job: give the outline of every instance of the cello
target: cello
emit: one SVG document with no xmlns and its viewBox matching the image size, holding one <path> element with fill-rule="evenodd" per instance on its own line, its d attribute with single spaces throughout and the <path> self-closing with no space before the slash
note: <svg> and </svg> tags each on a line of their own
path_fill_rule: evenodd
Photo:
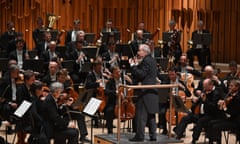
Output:
<svg viewBox="0 0 240 144">
<path fill-rule="evenodd" d="M 102 85 L 97 88 L 97 93 L 96 98 L 102 101 L 101 102 L 101 103 L 98 110 L 99 112 L 103 112 L 105 107 L 106 107 L 107 102 L 107 98 L 104 93 L 105 89 L 105 80 L 103 74 L 103 68 L 102 71 L 102 77 L 101 82 L 102 80 Z"/>
<path fill-rule="evenodd" d="M 114 111 L 116 117 L 118 118 L 118 111 L 120 108 L 120 119 L 123 121 L 133 119 L 135 115 L 135 106 L 132 101 L 132 97 L 134 93 L 133 89 L 127 88 L 129 89 L 122 87 L 124 86 L 120 86 L 118 89 L 118 99 L 120 96 L 121 100 L 120 106 L 118 102 L 116 105 Z M 125 70 L 123 70 L 123 81 L 125 86 L 126 82 L 126 81 L 124 77 L 125 75 Z"/>
</svg>

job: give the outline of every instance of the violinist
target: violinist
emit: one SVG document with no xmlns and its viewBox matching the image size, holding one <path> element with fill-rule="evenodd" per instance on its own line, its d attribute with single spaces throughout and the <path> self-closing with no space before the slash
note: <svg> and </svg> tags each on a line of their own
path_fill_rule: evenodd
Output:
<svg viewBox="0 0 240 144">
<path fill-rule="evenodd" d="M 11 116 L 16 109 L 18 105 L 17 104 L 17 95 L 16 97 L 17 90 L 17 86 L 16 81 L 19 76 L 19 67 L 15 64 L 10 64 L 8 70 L 1 79 L 0 82 L 0 104 L 2 109 L 1 110 L 1 116 L 3 119 L 4 120 L 8 120 L 6 121 L 12 122 Z"/>
<path fill-rule="evenodd" d="M 68 144 L 77 144 L 78 142 L 78 137 L 79 133 L 74 123 L 66 121 L 63 119 L 59 112 L 59 108 L 57 102 L 60 97 L 61 93 L 63 90 L 63 84 L 62 84 L 58 82 L 55 82 L 51 84 L 50 89 L 50 94 L 48 95 L 43 103 L 43 114 L 44 124 L 46 127 L 47 131 L 47 135 L 49 139 L 54 138 L 54 142 L 58 144 L 66 144 L 66 140 L 68 140 Z"/>
<path fill-rule="evenodd" d="M 85 82 L 85 86 L 86 90 L 93 90 L 93 92 L 92 97 L 96 97 L 97 95 L 98 90 L 97 89 L 104 84 L 102 82 L 103 77 L 102 68 L 103 70 L 102 61 L 101 57 L 97 57 L 94 63 L 93 64 L 92 71 L 88 74 Z M 96 118 L 94 122 L 94 127 L 98 128 L 98 121 Z"/>
<path fill-rule="evenodd" d="M 17 104 L 19 105 L 25 100 L 29 102 L 32 102 L 32 96 L 31 98 L 30 88 L 34 82 L 35 80 L 35 76 L 34 72 L 30 70 L 26 70 L 24 73 L 24 83 L 18 87 L 16 95 L 17 97 Z M 27 132 L 30 132 L 32 128 L 31 121 L 28 121 L 31 119 L 31 115 L 30 113 L 26 113 L 21 119 L 16 121 L 16 128 L 18 132 L 17 131 L 17 135 L 18 139 L 17 144 L 25 144 L 25 140 Z"/>
<path fill-rule="evenodd" d="M 199 93 L 198 97 L 195 97 L 192 99 L 193 103 L 198 104 L 198 107 L 194 107 L 199 110 L 194 110 L 194 109 L 181 119 L 180 123 L 174 129 L 174 131 L 176 135 L 176 139 L 180 139 L 184 137 L 184 133 L 188 124 L 193 123 L 197 124 L 194 127 L 192 137 L 192 143 L 195 144 L 198 139 L 203 128 L 207 130 L 207 123 L 211 120 L 218 119 L 216 118 L 220 117 L 218 108 L 217 103 L 221 98 L 221 94 L 215 86 L 213 80 L 212 80 L 208 78 L 203 81 L 203 90 Z"/>
<path fill-rule="evenodd" d="M 237 79 L 232 79 L 229 84 L 229 89 L 228 93 L 225 97 L 225 98 L 218 101 L 218 105 L 220 110 L 224 113 L 224 117 L 222 119 L 214 120 L 210 121 L 208 125 L 207 134 L 209 137 L 209 142 L 210 144 L 214 142 L 215 141 L 218 143 L 216 144 L 221 144 L 221 131 L 226 130 L 230 130 L 234 132 L 237 132 L 237 139 L 239 140 L 240 132 L 239 134 L 240 126 L 240 111 L 239 107 L 240 101 L 240 81 Z"/>
<path fill-rule="evenodd" d="M 117 66 L 112 66 L 110 71 L 112 76 L 111 80 L 110 78 L 106 85 L 105 94 L 107 98 L 107 102 L 106 106 L 104 110 L 104 118 L 106 119 L 106 123 L 108 131 L 108 134 L 112 134 L 113 132 L 113 119 L 115 118 L 114 115 L 114 109 L 116 104 L 118 91 L 119 85 L 123 84 L 123 79 L 121 77 L 121 71 L 119 67 Z M 131 81 L 131 79 L 126 75 L 124 76 L 129 78 L 125 79 L 128 80 L 130 83 Z"/>
<path fill-rule="evenodd" d="M 229 68 L 230 72 L 226 74 L 226 76 L 222 79 L 224 80 L 222 80 L 224 85 L 227 90 L 229 85 L 229 84 L 232 79 L 235 79 L 240 77 L 240 75 L 238 74 L 240 74 L 238 70 L 237 62 L 233 60 L 231 62 L 230 60 L 228 67 L 229 65 Z"/>
<path fill-rule="evenodd" d="M 80 111 L 71 105 L 78 99 L 79 94 L 74 90 L 72 81 L 71 80 L 67 74 L 67 73 L 66 69 L 61 69 L 57 74 L 57 81 L 63 84 L 64 86 L 64 91 L 66 95 L 67 96 L 63 98 L 62 103 L 61 105 L 67 109 L 67 110 L 76 111 L 76 113 L 71 113 L 66 116 L 68 120 L 68 121 L 73 120 L 77 120 L 78 127 L 80 132 L 80 141 L 83 142 L 89 142 L 91 141 L 86 138 L 88 134 L 85 121 L 85 116 L 79 113 L 78 112 Z"/>
</svg>

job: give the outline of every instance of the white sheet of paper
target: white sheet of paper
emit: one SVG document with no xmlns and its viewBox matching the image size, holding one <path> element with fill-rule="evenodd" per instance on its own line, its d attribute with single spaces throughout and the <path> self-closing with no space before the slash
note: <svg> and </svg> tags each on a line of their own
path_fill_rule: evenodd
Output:
<svg viewBox="0 0 240 144">
<path fill-rule="evenodd" d="M 95 98 L 91 98 L 88 103 L 85 107 L 83 111 L 85 113 L 93 116 L 95 114 L 99 107 L 102 101 L 100 100 Z"/>
<path fill-rule="evenodd" d="M 30 107 L 32 104 L 32 103 L 25 100 L 24 100 L 19 107 L 18 107 L 14 113 L 14 115 L 15 115 L 20 118 L 23 116 Z"/>
</svg>

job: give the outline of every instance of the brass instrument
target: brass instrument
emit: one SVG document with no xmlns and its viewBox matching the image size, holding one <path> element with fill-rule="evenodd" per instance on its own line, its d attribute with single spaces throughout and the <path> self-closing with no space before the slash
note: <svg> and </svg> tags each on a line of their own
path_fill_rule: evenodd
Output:
<svg viewBox="0 0 240 144">
<path fill-rule="evenodd" d="M 56 21 L 57 20 L 60 18 L 61 18 L 61 16 L 57 16 L 53 14 L 47 14 L 47 18 L 49 22 L 48 27 L 48 28 L 52 29 L 54 24 Z"/>
</svg>

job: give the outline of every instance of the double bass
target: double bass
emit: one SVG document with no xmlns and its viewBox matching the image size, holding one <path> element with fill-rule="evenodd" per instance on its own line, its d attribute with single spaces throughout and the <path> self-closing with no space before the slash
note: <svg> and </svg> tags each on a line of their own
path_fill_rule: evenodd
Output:
<svg viewBox="0 0 240 144">
<path fill-rule="evenodd" d="M 118 100 L 120 96 L 121 101 L 120 106 L 118 102 L 116 105 L 114 111 L 116 117 L 118 118 L 118 112 L 119 112 L 118 110 L 120 109 L 120 119 L 123 121 L 133 119 L 135 115 L 135 106 L 133 102 L 132 101 L 132 97 L 134 93 L 133 89 L 127 88 L 129 89 L 122 87 L 124 86 L 119 86 L 118 91 Z M 125 70 L 123 70 L 123 81 L 125 86 L 126 82 L 124 77 L 125 75 Z"/>
</svg>

